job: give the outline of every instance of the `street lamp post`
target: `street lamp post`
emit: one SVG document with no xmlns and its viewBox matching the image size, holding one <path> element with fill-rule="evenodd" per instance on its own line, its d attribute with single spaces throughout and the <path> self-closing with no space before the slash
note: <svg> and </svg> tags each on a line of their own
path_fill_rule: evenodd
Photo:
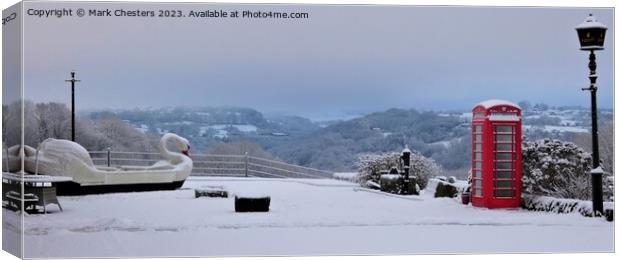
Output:
<svg viewBox="0 0 620 260">
<path fill-rule="evenodd" d="M 594 215 L 603 215 L 602 176 L 604 172 L 600 167 L 598 139 L 597 112 L 596 91 L 597 93 L 596 79 L 597 81 L 595 50 L 603 50 L 605 35 L 607 27 L 597 21 L 591 13 L 584 22 L 575 27 L 577 31 L 582 51 L 590 51 L 588 68 L 590 69 L 589 77 L 590 87 L 581 89 L 585 91 L 590 91 L 591 95 L 591 108 L 592 130 L 592 156 L 593 164 L 591 172 L 593 211 Z"/>
<path fill-rule="evenodd" d="M 71 82 L 71 114 L 72 112 L 71 119 L 71 141 L 75 142 L 75 99 L 74 95 L 75 91 L 75 84 L 76 82 L 80 82 L 80 80 L 75 79 L 75 71 L 71 71 L 71 79 L 65 80 L 67 82 Z"/>
</svg>

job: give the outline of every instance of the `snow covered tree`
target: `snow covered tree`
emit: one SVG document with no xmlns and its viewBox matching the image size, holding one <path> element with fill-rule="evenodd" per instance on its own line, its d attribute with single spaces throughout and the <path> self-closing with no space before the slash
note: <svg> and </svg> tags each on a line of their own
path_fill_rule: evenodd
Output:
<svg viewBox="0 0 620 260">
<path fill-rule="evenodd" d="M 381 175 L 381 171 L 386 171 L 390 170 L 393 166 L 400 167 L 400 153 L 390 152 L 392 153 L 375 154 L 371 154 L 363 155 L 359 157 L 357 165 L 359 169 L 360 173 L 359 180 L 362 184 L 368 181 L 372 181 L 378 183 Z"/>
<path fill-rule="evenodd" d="M 378 183 L 380 178 L 381 171 L 387 171 L 396 166 L 399 171 L 403 171 L 403 166 L 400 160 L 401 153 L 391 152 L 389 153 L 364 155 L 359 158 L 357 165 L 360 172 L 360 182 L 365 184 L 368 180 Z M 416 151 L 412 151 L 411 155 L 410 176 L 413 176 L 417 178 L 417 182 L 421 189 L 425 188 L 430 177 L 435 176 L 440 174 L 441 168 L 431 159 L 425 157 Z"/>
<path fill-rule="evenodd" d="M 523 166 L 523 192 L 531 194 L 549 196 L 559 198 L 565 198 L 586 200 L 591 198 L 590 173 L 592 162 L 591 155 L 573 143 L 554 139 L 544 139 L 535 141 L 524 141 L 522 146 Z M 609 193 L 606 197 L 609 199 Z"/>
<path fill-rule="evenodd" d="M 419 153 L 413 151 L 411 155 L 411 160 L 410 173 L 412 176 L 416 176 L 418 184 L 420 187 L 420 189 L 425 189 L 427 185 L 429 179 L 434 176 L 440 175 L 442 170 L 441 167 L 436 164 L 434 160 L 425 157 Z"/>
<path fill-rule="evenodd" d="M 606 201 L 614 201 L 614 176 L 610 174 L 606 173 L 603 177 L 603 199 Z"/>
</svg>

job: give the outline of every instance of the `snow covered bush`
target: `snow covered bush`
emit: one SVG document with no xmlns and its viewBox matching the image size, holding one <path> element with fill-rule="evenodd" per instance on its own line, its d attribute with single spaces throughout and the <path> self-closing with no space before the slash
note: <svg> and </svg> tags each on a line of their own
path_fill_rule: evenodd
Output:
<svg viewBox="0 0 620 260">
<path fill-rule="evenodd" d="M 593 216 L 592 202 L 588 200 L 566 199 L 562 199 L 544 196 L 538 196 L 523 194 L 521 202 L 521 207 L 531 211 L 538 211 L 551 212 L 561 214 L 578 213 L 584 216 L 590 217 Z M 613 202 L 605 202 L 603 207 L 605 211 L 614 209 Z M 606 214 L 610 214 L 607 211 Z"/>
<path fill-rule="evenodd" d="M 614 176 L 608 173 L 606 173 L 603 177 L 603 198 L 605 201 L 609 201 L 613 202 L 614 200 Z"/>
<path fill-rule="evenodd" d="M 523 166 L 523 193 L 561 198 L 587 200 L 591 198 L 590 171 L 592 162 L 591 155 L 573 143 L 553 139 L 544 139 L 535 141 L 524 141 L 522 146 Z M 611 188 L 612 193 L 609 193 L 609 183 L 606 183 L 608 187 L 605 199 L 608 200 L 613 196 L 613 187 Z"/>
<path fill-rule="evenodd" d="M 364 155 L 360 157 L 357 163 L 360 173 L 359 179 L 360 183 L 364 184 L 368 181 L 379 183 L 381 171 L 389 171 L 392 167 L 396 167 L 400 171 L 404 170 L 400 159 L 401 153 L 392 152 L 390 153 Z M 438 175 L 441 171 L 439 166 L 431 159 L 425 157 L 415 151 L 412 151 L 411 155 L 410 176 L 416 177 L 420 190 L 425 188 L 430 177 Z"/>
<path fill-rule="evenodd" d="M 357 165 L 359 169 L 360 173 L 359 178 L 360 183 L 364 183 L 368 181 L 372 181 L 376 183 L 379 183 L 381 171 L 389 171 L 391 167 L 400 165 L 400 154 L 393 152 L 394 153 L 374 154 L 362 155 L 358 160 Z"/>
</svg>

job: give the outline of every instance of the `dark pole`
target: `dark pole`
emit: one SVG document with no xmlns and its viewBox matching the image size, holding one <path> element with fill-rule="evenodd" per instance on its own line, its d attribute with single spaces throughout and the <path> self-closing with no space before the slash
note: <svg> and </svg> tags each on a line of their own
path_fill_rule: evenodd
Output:
<svg viewBox="0 0 620 260">
<path fill-rule="evenodd" d="M 71 71 L 71 79 L 69 80 L 64 80 L 67 82 L 71 82 L 71 114 L 72 112 L 71 119 L 71 141 L 75 142 L 75 95 L 74 97 L 75 91 L 75 82 L 79 82 L 81 80 L 76 80 L 75 77 L 75 71 Z"/>
<path fill-rule="evenodd" d="M 409 194 L 411 182 L 410 184 L 410 165 L 411 151 L 407 148 L 404 149 L 402 153 L 402 158 L 404 167 L 404 194 Z"/>
<path fill-rule="evenodd" d="M 593 50 L 590 50 L 589 61 L 588 66 L 590 70 L 589 78 L 590 80 L 590 88 L 584 88 L 581 90 L 589 90 L 591 93 L 591 103 L 592 137 L 592 152 L 593 168 L 591 172 L 592 190 L 593 213 L 596 215 L 603 215 L 602 177 L 603 171 L 597 168 L 600 166 L 598 139 L 597 112 L 596 94 L 597 90 L 596 82 L 597 78 L 596 71 L 596 58 Z"/>
</svg>

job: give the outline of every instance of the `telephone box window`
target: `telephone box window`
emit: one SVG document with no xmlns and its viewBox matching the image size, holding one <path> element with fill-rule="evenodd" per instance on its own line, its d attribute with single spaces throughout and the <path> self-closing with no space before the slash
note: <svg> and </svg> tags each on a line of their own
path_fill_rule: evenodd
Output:
<svg viewBox="0 0 620 260">
<path fill-rule="evenodd" d="M 472 161 L 472 195 L 478 197 L 482 196 L 482 189 L 483 183 L 481 177 L 483 166 L 482 159 L 483 161 L 483 152 L 482 154 L 483 146 L 482 147 L 483 140 L 482 130 L 483 132 L 483 126 L 478 124 L 473 124 L 472 130 L 472 143 L 474 150 L 472 153 L 473 160 Z M 479 114 L 476 120 L 480 119 L 484 119 L 484 113 L 477 113 Z"/>
<path fill-rule="evenodd" d="M 513 141 L 513 135 L 499 134 L 497 135 L 496 136 L 496 141 L 499 142 L 507 142 L 512 143 Z"/>
<path fill-rule="evenodd" d="M 495 165 L 495 169 L 502 170 L 511 170 L 513 169 L 513 165 L 512 162 L 496 162 Z"/>
<path fill-rule="evenodd" d="M 512 126 L 505 125 L 503 126 L 496 126 L 495 129 L 496 133 L 513 133 L 513 131 L 514 127 Z"/>
<path fill-rule="evenodd" d="M 512 172 L 510 171 L 495 171 L 494 174 L 494 178 L 499 179 L 508 179 L 508 178 L 512 179 L 513 177 Z"/>
<path fill-rule="evenodd" d="M 496 161 L 507 160 L 512 160 L 513 158 L 513 154 L 511 153 L 502 153 L 499 152 L 495 153 L 495 159 Z"/>
<path fill-rule="evenodd" d="M 494 192 L 494 196 L 498 198 L 511 198 L 515 196 L 515 194 L 514 190 L 510 189 L 501 189 L 499 190 L 495 190 Z"/>
<path fill-rule="evenodd" d="M 504 152 L 509 151 L 507 152 L 513 151 L 513 144 L 497 143 L 495 145 L 495 151 L 498 152 Z"/>
</svg>

